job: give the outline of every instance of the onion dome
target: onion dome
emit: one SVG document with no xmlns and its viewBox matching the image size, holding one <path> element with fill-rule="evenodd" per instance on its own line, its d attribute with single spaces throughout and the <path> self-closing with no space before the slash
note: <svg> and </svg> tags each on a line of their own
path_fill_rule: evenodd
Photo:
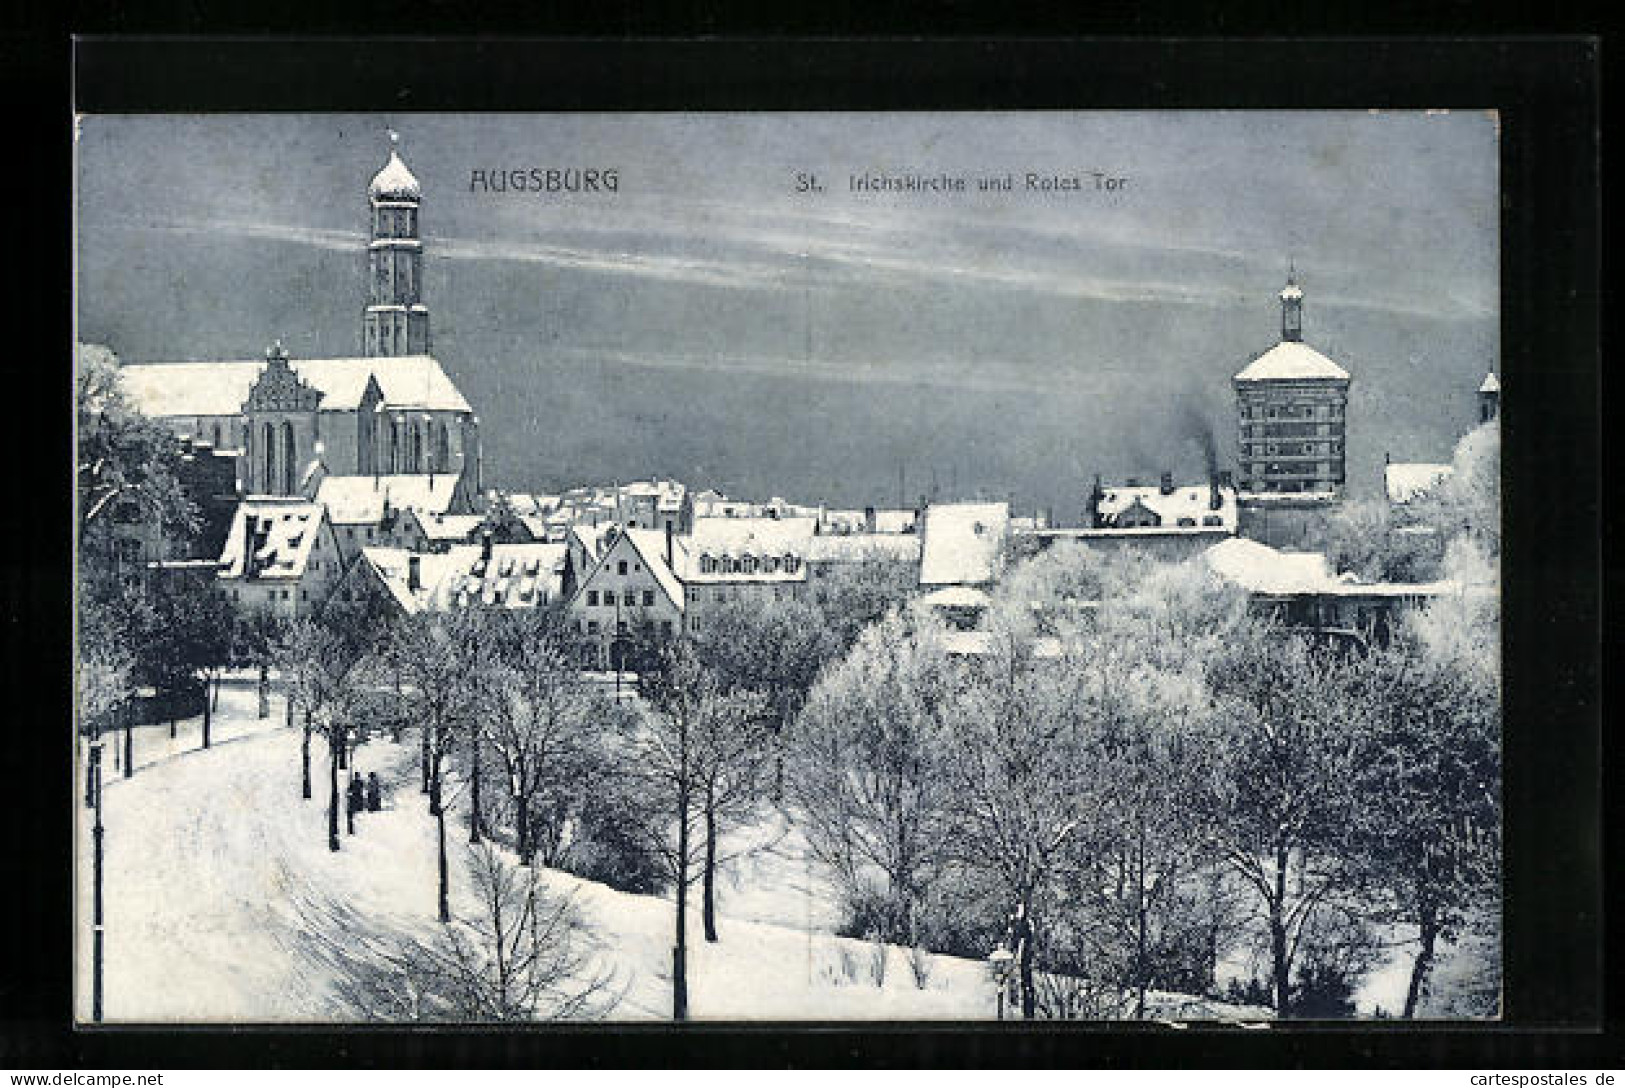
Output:
<svg viewBox="0 0 1625 1088">
<path fill-rule="evenodd" d="M 400 158 L 397 152 L 392 148 L 388 162 L 372 179 L 368 191 L 372 200 L 405 200 L 416 201 L 421 199 L 421 189 L 418 181 Z"/>
</svg>

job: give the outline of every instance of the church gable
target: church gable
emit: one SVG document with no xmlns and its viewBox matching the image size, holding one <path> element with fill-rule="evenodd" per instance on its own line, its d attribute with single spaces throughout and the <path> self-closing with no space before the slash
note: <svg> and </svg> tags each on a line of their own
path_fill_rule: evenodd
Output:
<svg viewBox="0 0 1625 1088">
<path fill-rule="evenodd" d="M 314 411 L 323 399 L 322 392 L 303 380 L 290 366 L 288 356 L 279 341 L 267 353 L 267 366 L 251 389 L 244 407 L 245 413 Z"/>
</svg>

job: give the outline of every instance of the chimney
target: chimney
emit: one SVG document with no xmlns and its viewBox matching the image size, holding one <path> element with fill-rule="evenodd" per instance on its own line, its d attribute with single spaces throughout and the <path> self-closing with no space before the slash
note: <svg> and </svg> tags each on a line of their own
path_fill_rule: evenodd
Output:
<svg viewBox="0 0 1625 1088">
<path fill-rule="evenodd" d="M 866 532 L 872 534 L 876 532 L 877 521 L 876 520 L 876 511 L 874 506 L 870 505 L 865 507 L 864 511 L 865 527 Z"/>
<path fill-rule="evenodd" d="M 421 560 L 419 555 L 413 554 L 408 557 L 408 570 L 407 587 L 409 591 L 415 593 L 421 590 Z"/>
<path fill-rule="evenodd" d="M 1165 471 L 1161 474 L 1160 481 L 1160 493 L 1165 496 L 1172 494 L 1174 490 L 1173 481 L 1173 476 L 1171 472 Z"/>
</svg>

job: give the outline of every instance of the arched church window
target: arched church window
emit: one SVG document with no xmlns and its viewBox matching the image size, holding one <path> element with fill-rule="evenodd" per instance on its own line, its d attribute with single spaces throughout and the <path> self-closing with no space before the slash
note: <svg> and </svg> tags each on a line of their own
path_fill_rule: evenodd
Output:
<svg viewBox="0 0 1625 1088">
<path fill-rule="evenodd" d="M 221 447 L 221 442 L 222 434 L 219 422 L 212 425 L 212 432 L 213 446 L 218 451 Z"/>
<path fill-rule="evenodd" d="M 282 493 L 292 495 L 296 489 L 298 468 L 296 440 L 291 422 L 284 422 L 282 426 L 283 438 L 283 482 Z"/>
<path fill-rule="evenodd" d="M 274 486 L 275 454 L 275 432 L 273 424 L 267 422 L 263 425 L 262 436 L 262 469 L 259 481 L 259 488 L 262 492 L 269 493 Z"/>
<path fill-rule="evenodd" d="M 422 470 L 422 461 L 423 447 L 421 431 L 418 425 L 414 423 L 411 430 L 411 471 L 419 474 Z"/>
<path fill-rule="evenodd" d="M 393 474 L 399 471 L 399 421 L 391 421 L 390 427 L 388 471 Z"/>
<path fill-rule="evenodd" d="M 435 444 L 435 466 L 440 471 L 450 471 L 451 461 L 449 447 L 449 432 L 446 423 L 440 422 L 437 429 Z"/>
</svg>

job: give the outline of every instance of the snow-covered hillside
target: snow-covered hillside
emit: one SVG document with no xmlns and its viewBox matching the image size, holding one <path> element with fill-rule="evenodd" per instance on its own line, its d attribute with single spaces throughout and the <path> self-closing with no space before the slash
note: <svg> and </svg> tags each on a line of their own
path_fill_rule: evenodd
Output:
<svg viewBox="0 0 1625 1088">
<path fill-rule="evenodd" d="M 258 733 L 242 723 L 223 727 L 232 739 L 209 750 L 182 752 L 107 783 L 105 1016 L 108 1021 L 293 1022 L 356 1019 L 336 983 L 332 952 L 436 932 L 434 826 L 417 786 L 416 744 L 378 739 L 360 748 L 354 766 L 385 781 L 384 812 L 362 814 L 337 855 L 326 848 L 325 751 L 320 738 L 312 740 L 314 799 L 300 800 L 299 730 L 281 727 L 280 697 Z M 908 950 L 835 937 L 835 894 L 793 833 L 774 828 L 771 847 L 741 860 L 721 880 L 718 945 L 701 938 L 696 888 L 690 925 L 690 1012 L 695 1019 L 992 1019 L 996 997 L 984 962 L 930 955 L 924 987 L 917 985 Z M 546 873 L 549 888 L 573 894 L 589 928 L 594 967 L 609 974 L 618 1000 L 613 1019 L 663 1019 L 669 1017 L 673 905 L 668 898 L 627 894 L 559 872 Z M 449 835 L 453 913 L 472 911 L 461 799 L 453 795 Z M 1178 995 L 1157 995 L 1158 1012 L 1175 1018 L 1262 1018 L 1263 1010 L 1232 1008 Z M 79 934 L 88 944 L 90 899 L 89 813 L 81 809 Z M 79 956 L 81 1017 L 89 1017 L 89 956 Z M 228 710 L 252 715 L 250 702 Z"/>
</svg>

